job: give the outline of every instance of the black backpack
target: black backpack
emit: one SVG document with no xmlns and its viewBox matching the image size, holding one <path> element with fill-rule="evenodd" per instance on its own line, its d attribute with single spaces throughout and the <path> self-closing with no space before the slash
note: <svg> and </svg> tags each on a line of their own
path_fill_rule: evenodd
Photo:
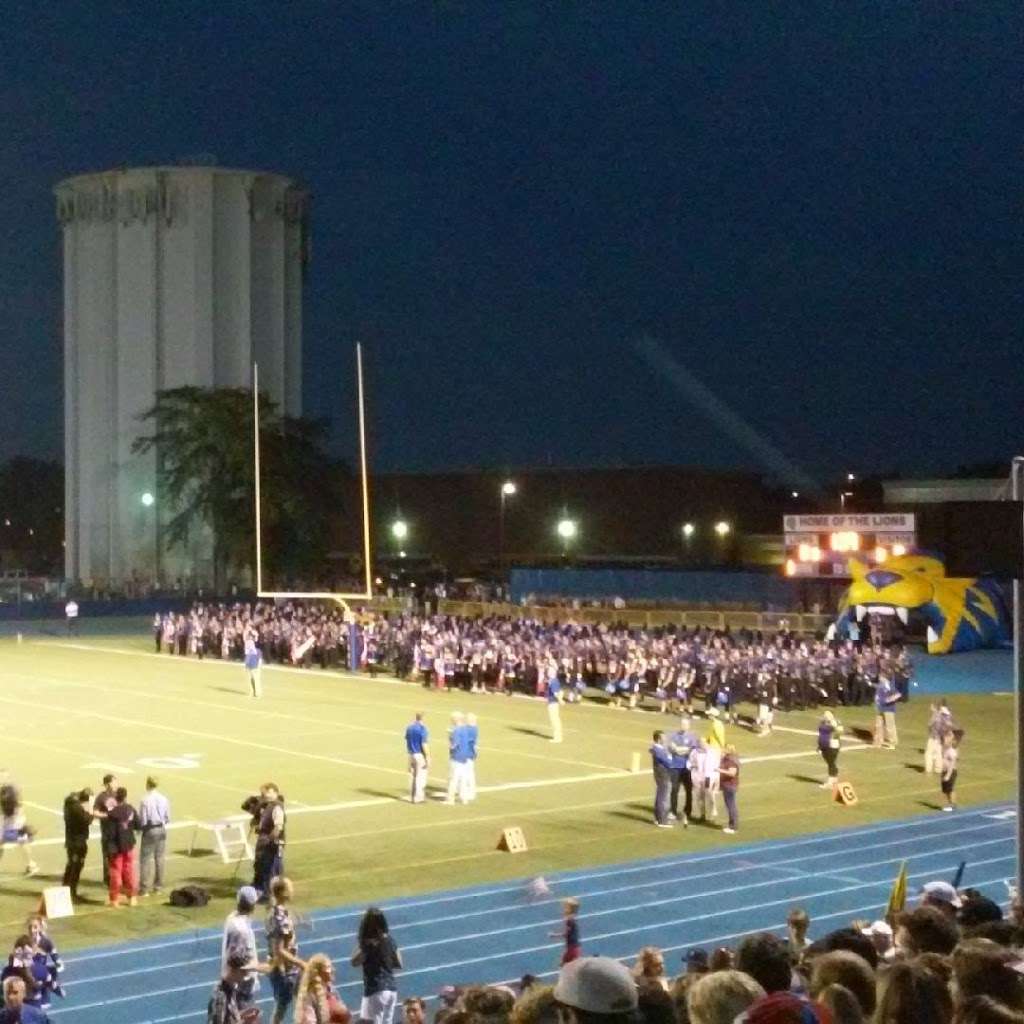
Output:
<svg viewBox="0 0 1024 1024">
<path fill-rule="evenodd" d="M 186 885 L 172 891 L 169 898 L 170 905 L 177 907 L 203 907 L 208 904 L 210 897 L 208 891 L 197 885 Z"/>
</svg>

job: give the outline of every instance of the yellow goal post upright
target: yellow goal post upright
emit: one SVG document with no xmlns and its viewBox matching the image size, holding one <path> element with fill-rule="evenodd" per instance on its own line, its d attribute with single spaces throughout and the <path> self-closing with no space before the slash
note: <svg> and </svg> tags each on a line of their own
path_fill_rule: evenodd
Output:
<svg viewBox="0 0 1024 1024">
<path fill-rule="evenodd" d="M 356 344 L 356 362 L 358 397 L 358 414 L 363 540 L 363 568 L 364 590 L 357 592 L 335 592 L 281 591 L 264 588 L 262 556 L 261 499 L 261 482 L 258 363 L 253 365 L 254 494 L 256 577 L 257 598 L 278 599 L 314 599 L 334 601 L 341 605 L 347 620 L 352 619 L 348 601 L 366 601 L 372 599 L 371 532 L 365 417 L 363 365 L 361 344 Z"/>
</svg>

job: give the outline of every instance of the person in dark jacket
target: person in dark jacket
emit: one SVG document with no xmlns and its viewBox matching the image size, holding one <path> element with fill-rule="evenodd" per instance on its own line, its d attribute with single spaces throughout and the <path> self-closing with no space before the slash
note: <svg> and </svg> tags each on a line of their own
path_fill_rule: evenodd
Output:
<svg viewBox="0 0 1024 1024">
<path fill-rule="evenodd" d="M 389 932 L 385 916 L 379 909 L 372 907 L 365 912 L 358 930 L 358 945 L 351 957 L 352 966 L 362 966 L 364 987 L 359 1019 L 368 1024 L 392 1024 L 397 1000 L 397 989 L 394 972 L 403 968 L 401 956 Z"/>
<path fill-rule="evenodd" d="M 88 852 L 89 831 L 94 816 L 90 806 L 93 794 L 90 788 L 70 793 L 65 799 L 63 809 L 66 855 L 67 861 L 63 877 L 62 884 L 70 888 L 72 901 L 76 903 L 82 901 L 77 890 Z"/>
</svg>

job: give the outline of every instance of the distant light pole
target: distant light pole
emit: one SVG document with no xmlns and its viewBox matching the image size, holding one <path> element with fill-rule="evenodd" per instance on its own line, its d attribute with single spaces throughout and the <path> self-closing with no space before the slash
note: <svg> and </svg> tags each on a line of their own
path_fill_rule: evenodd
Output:
<svg viewBox="0 0 1024 1024">
<path fill-rule="evenodd" d="M 683 556 L 688 556 L 691 552 L 691 544 L 696 530 L 695 525 L 691 522 L 684 522 L 681 527 L 680 532 L 683 544 Z"/>
<path fill-rule="evenodd" d="M 578 527 L 576 521 L 568 517 L 564 517 L 557 522 L 556 531 L 562 541 L 563 547 L 563 557 L 567 557 L 570 544 L 576 539 L 578 532 Z"/>
<path fill-rule="evenodd" d="M 510 480 L 506 480 L 500 485 L 499 518 L 499 545 L 498 552 L 499 572 L 503 574 L 504 570 L 505 526 L 506 501 L 517 493 L 517 484 Z"/>
<path fill-rule="evenodd" d="M 731 532 L 731 526 L 729 522 L 724 520 L 721 520 L 716 523 L 714 528 L 717 535 L 723 539 Z"/>
<path fill-rule="evenodd" d="M 153 572 L 155 585 L 159 587 L 161 571 L 161 553 L 159 523 L 159 516 L 154 514 L 153 532 L 154 540 L 154 561 Z M 140 503 L 144 509 L 151 509 L 155 504 L 155 497 L 153 493 L 147 490 L 140 495 Z"/>
<path fill-rule="evenodd" d="M 403 547 L 403 543 L 407 538 L 409 534 L 409 526 L 403 519 L 399 518 L 394 521 L 391 525 L 391 534 L 400 558 L 405 558 L 405 551 L 401 550 Z"/>
</svg>

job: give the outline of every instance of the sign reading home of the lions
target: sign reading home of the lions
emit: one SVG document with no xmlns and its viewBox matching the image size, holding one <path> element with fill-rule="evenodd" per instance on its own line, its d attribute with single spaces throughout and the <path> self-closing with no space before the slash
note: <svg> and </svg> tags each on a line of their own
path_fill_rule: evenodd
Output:
<svg viewBox="0 0 1024 1024">
<path fill-rule="evenodd" d="M 886 534 L 890 533 L 909 534 L 915 533 L 915 515 L 911 513 L 881 512 L 883 513 L 851 513 L 788 515 L 784 516 L 784 530 L 785 534 L 830 531 L 869 532 L 873 534 Z"/>
</svg>

